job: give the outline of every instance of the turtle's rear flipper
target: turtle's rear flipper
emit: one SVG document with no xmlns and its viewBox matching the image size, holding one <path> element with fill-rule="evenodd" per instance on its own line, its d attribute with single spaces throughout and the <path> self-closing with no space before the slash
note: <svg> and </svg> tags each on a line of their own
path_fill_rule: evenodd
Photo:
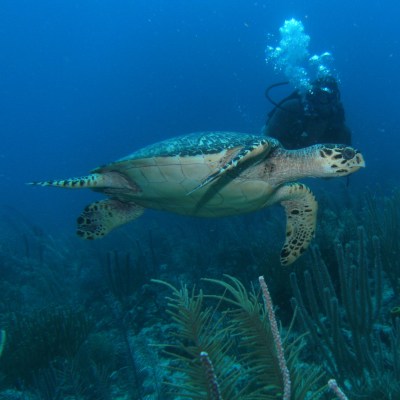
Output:
<svg viewBox="0 0 400 400">
<path fill-rule="evenodd" d="M 285 266 L 294 262 L 308 247 L 311 241 L 314 237 L 317 217 L 318 204 L 309 188 L 303 184 L 297 183 L 283 185 L 277 192 L 278 200 L 285 209 L 286 217 L 286 239 L 281 252 L 280 258 L 281 264 Z"/>
<path fill-rule="evenodd" d="M 84 239 L 91 240 L 102 238 L 112 230 L 117 227 L 133 220 L 141 216 L 144 210 L 142 206 L 132 202 L 129 203 L 120 201 L 115 199 L 105 199 L 107 200 L 98 201 L 87 206 L 77 220 L 77 235 Z"/>
</svg>

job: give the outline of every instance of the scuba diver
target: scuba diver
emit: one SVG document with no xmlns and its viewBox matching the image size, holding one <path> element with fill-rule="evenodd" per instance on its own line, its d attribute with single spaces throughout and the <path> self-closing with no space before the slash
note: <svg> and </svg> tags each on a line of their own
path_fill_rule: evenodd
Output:
<svg viewBox="0 0 400 400">
<path fill-rule="evenodd" d="M 296 149 L 305 147 L 316 144 L 330 143 L 351 144 L 351 130 L 346 126 L 344 109 L 340 99 L 340 93 L 337 81 L 333 76 L 325 76 L 315 79 L 311 84 L 311 89 L 307 90 L 303 95 L 297 90 L 284 99 L 277 103 L 270 97 L 269 93 L 272 88 L 289 83 L 284 82 L 271 85 L 266 91 L 266 96 L 271 103 L 276 106 L 269 112 L 267 122 L 263 129 L 264 134 L 275 138 L 279 140 L 286 149 Z"/>
</svg>

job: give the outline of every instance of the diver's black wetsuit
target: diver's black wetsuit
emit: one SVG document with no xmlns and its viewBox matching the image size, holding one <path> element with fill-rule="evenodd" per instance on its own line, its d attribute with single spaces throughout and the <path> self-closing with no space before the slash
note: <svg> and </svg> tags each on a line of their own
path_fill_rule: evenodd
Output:
<svg viewBox="0 0 400 400">
<path fill-rule="evenodd" d="M 351 132 L 345 123 L 345 115 L 343 105 L 338 99 L 332 102 L 326 103 L 319 103 L 309 111 L 304 104 L 300 95 L 297 91 L 281 101 L 268 115 L 268 119 L 263 131 L 267 136 L 271 136 L 278 139 L 286 149 L 297 149 L 320 143 L 351 144 Z"/>
</svg>

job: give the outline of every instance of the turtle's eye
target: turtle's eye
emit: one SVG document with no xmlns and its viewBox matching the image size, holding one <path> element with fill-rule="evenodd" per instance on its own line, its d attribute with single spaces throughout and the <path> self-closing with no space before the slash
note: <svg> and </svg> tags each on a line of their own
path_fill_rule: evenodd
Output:
<svg viewBox="0 0 400 400">
<path fill-rule="evenodd" d="M 342 155 L 345 160 L 349 160 L 353 158 L 354 158 L 355 154 L 356 154 L 355 150 L 349 147 L 347 147 L 343 150 Z"/>
</svg>

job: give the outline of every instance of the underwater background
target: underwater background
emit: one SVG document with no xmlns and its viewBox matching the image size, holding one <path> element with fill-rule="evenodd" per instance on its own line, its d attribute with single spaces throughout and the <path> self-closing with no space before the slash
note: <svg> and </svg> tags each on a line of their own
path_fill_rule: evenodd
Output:
<svg viewBox="0 0 400 400">
<path fill-rule="evenodd" d="M 46 1 L 1 0 L 0 5 L 0 328 L 6 332 L 0 362 L 0 399 L 282 399 L 282 380 L 271 333 L 256 279 L 264 274 L 278 313 L 291 375 L 293 399 L 336 398 L 325 386 L 333 376 L 352 399 L 400 399 L 400 224 L 398 95 L 400 91 L 400 6 L 397 1 L 317 1 L 128 0 Z M 195 131 L 223 130 L 259 133 L 272 106 L 263 95 L 269 85 L 286 79 L 265 60 L 267 46 L 279 46 L 279 27 L 292 18 L 301 21 L 310 38 L 309 53 L 331 52 L 354 145 L 363 153 L 367 167 L 347 180 L 306 180 L 320 204 L 316 238 L 311 249 L 294 264 L 282 269 L 278 257 L 284 237 L 284 214 L 278 206 L 245 216 L 207 220 L 187 218 L 149 210 L 138 220 L 121 228 L 99 242 L 84 242 L 75 236 L 76 219 L 85 205 L 103 197 L 89 191 L 71 191 L 27 186 L 27 182 L 79 176 L 100 165 L 116 160 L 150 143 Z M 209 366 L 195 356 L 206 350 L 214 364 L 217 381 L 210 389 Z M 274 91 L 274 98 L 284 97 L 293 87 Z M 165 281 L 175 289 L 151 280 Z M 289 329 L 297 305 L 295 323 Z M 242 338 L 255 337 L 250 343 Z"/>
</svg>

